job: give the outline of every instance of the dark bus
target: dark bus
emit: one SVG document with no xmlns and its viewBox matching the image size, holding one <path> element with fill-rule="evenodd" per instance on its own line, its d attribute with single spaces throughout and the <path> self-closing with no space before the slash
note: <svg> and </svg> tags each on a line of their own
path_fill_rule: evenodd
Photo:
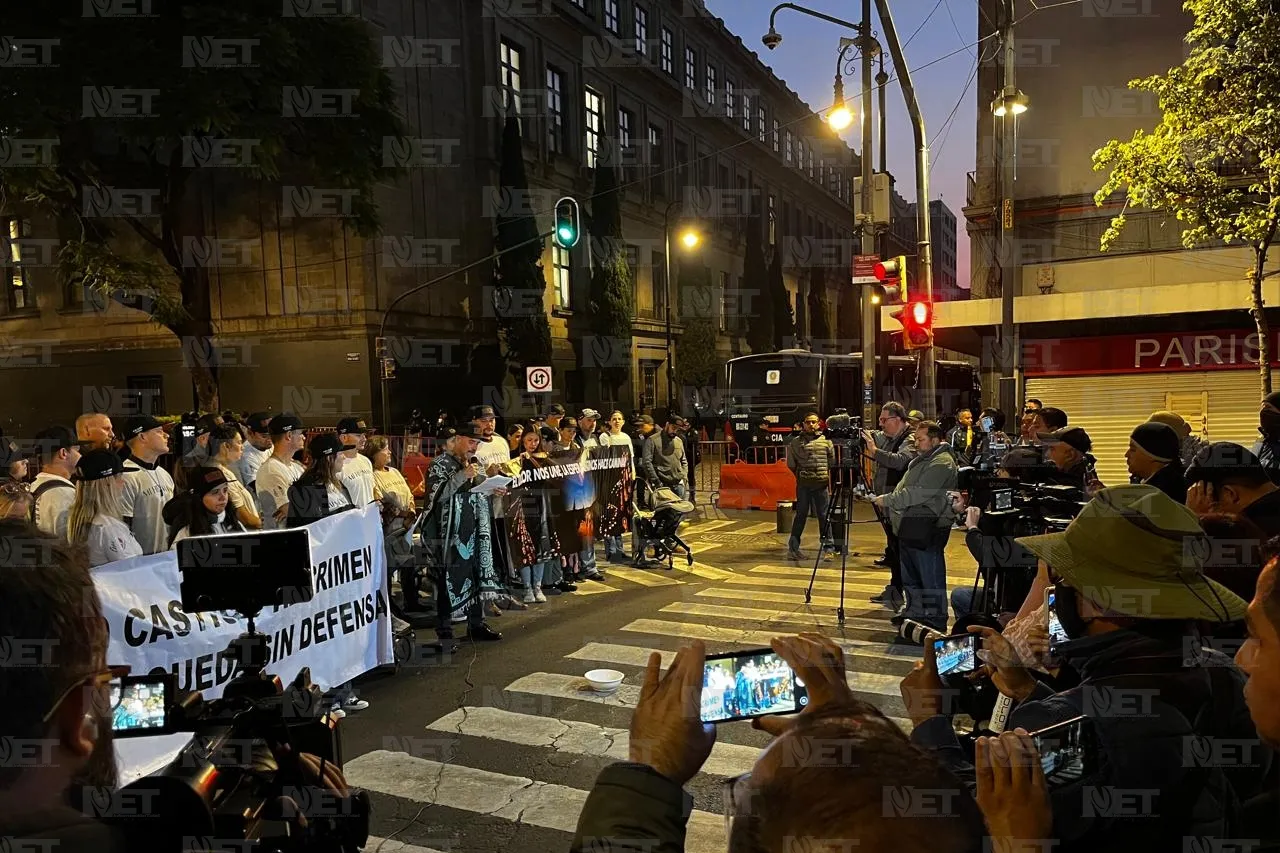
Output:
<svg viewBox="0 0 1280 853">
<path fill-rule="evenodd" d="M 741 448 L 766 443 L 783 444 L 808 411 L 817 411 L 824 419 L 840 407 L 856 418 L 862 414 L 861 353 L 838 355 L 814 353 L 802 349 L 735 357 L 726 363 L 725 392 L 727 429 Z M 965 362 L 937 361 L 935 410 L 945 429 L 954 424 L 957 410 L 970 407 L 976 414 L 981 407 L 981 391 L 977 368 Z M 877 360 L 877 377 L 882 386 L 874 397 L 876 406 L 895 399 L 909 409 L 924 409 L 916 378 L 916 359 L 909 356 L 889 356 L 889 376 L 883 376 L 882 358 Z M 875 430 L 874 422 L 864 426 Z"/>
</svg>

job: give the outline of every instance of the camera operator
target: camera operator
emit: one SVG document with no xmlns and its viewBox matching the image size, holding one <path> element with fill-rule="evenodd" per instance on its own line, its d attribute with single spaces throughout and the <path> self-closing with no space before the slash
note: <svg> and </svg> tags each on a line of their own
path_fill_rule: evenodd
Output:
<svg viewBox="0 0 1280 853">
<path fill-rule="evenodd" d="M 1261 787 L 1271 761 L 1270 751 L 1250 748 L 1250 761 L 1213 762 L 1188 759 L 1189 746 L 1202 738 L 1256 743 L 1256 733 L 1242 698 L 1243 677 L 1220 652 L 1203 650 L 1204 666 L 1186 666 L 1187 644 L 1203 644 L 1196 622 L 1231 622 L 1244 616 L 1244 601 L 1204 576 L 1194 543 L 1205 536 L 1191 512 L 1151 486 L 1127 485 L 1105 490 L 1089 503 L 1065 531 L 1018 540 L 1041 559 L 1056 586 L 1056 611 L 1069 638 L 1056 651 L 1082 678 L 1078 686 L 1056 693 L 1022 667 L 1011 646 L 995 630 L 975 626 L 996 687 L 1015 703 L 1007 725 L 1034 731 L 1084 715 L 1095 733 L 1100 755 L 1091 770 L 1051 791 L 1054 831 L 1063 853 L 1182 849 L 1187 835 L 1227 837 L 1239 804 Z M 923 720 L 942 687 L 930 658 L 902 683 L 903 699 L 917 724 L 911 739 L 942 757 L 955 772 L 970 779 L 973 772 L 948 718 L 938 713 Z M 1123 807 L 1112 799 L 1123 791 L 1132 797 Z"/>
<path fill-rule="evenodd" d="M 974 450 L 971 460 L 973 467 L 986 472 L 994 471 L 999 465 L 1002 457 L 1015 443 L 1004 431 L 1007 417 L 1000 409 L 988 407 L 980 413 L 978 421 L 983 433 Z"/>
<path fill-rule="evenodd" d="M 982 848 L 985 832 L 981 814 L 967 790 L 935 761 L 921 754 L 878 709 L 855 698 L 849 688 L 841 650 L 833 641 L 814 634 L 774 638 L 771 648 L 790 665 L 808 689 L 809 705 L 796 716 L 759 718 L 752 725 L 775 736 L 748 773 L 725 782 L 730 853 L 789 850 L 850 849 L 876 853 L 929 850 L 933 853 L 971 853 Z M 629 761 L 612 764 L 601 771 L 580 813 L 571 851 L 579 853 L 600 849 L 683 852 L 694 798 L 682 788 L 700 772 L 716 741 L 716 728 L 699 720 L 704 676 L 705 645 L 699 642 L 680 650 L 664 674 L 658 652 L 651 654 L 631 723 Z M 886 806 L 890 790 L 923 790 L 944 798 L 948 806 L 924 820 L 910 809 L 899 811 Z"/>
<path fill-rule="evenodd" d="M 827 514 L 830 497 L 830 477 L 835 464 L 835 449 L 830 439 L 819 430 L 820 420 L 817 412 L 808 412 L 803 423 L 803 432 L 793 438 L 787 446 L 786 462 L 796 481 L 796 498 L 793 521 L 788 544 L 788 558 L 797 561 L 806 559 L 799 549 L 810 508 L 817 517 L 820 531 L 820 550 L 829 560 L 833 557 L 837 547 L 832 540 Z"/>
<path fill-rule="evenodd" d="M 1048 432 L 1038 433 L 1037 438 L 1044 445 L 1046 458 L 1053 463 L 1055 470 L 1048 473 L 1047 482 L 1072 486 L 1089 498 L 1103 487 L 1093 472 L 1092 442 L 1086 431 L 1079 427 L 1068 427 Z"/>
<path fill-rule="evenodd" d="M 887 402 L 881 409 L 878 420 L 881 429 L 874 432 L 863 430 L 862 437 L 866 458 L 876 465 L 872 491 L 878 495 L 884 495 L 893 491 L 904 476 L 909 463 L 917 454 L 913 432 L 910 428 L 906 409 L 898 402 Z M 889 605 L 897 611 L 904 603 L 899 542 L 888 517 L 877 505 L 875 510 L 886 536 L 886 547 L 882 560 L 876 564 L 887 566 L 891 573 L 890 582 L 881 593 L 871 597 L 871 602 Z"/>
<path fill-rule="evenodd" d="M 129 838 L 121 828 L 94 819 L 90 799 L 101 789 L 114 789 L 118 783 L 112 734 L 111 683 L 129 670 L 107 665 L 107 627 L 83 551 L 21 524 L 0 523 L 0 551 L 15 557 L 0 567 L 0 635 L 41 644 L 52 651 L 43 666 L 0 666 L 0 693 L 23 700 L 5 702 L 0 713 L 0 739 L 12 748 L 0 771 L 0 837 L 18 844 L 40 841 L 43 849 L 55 845 L 58 853 L 114 853 L 126 850 L 157 849 L 154 837 Z M 345 797 L 346 783 L 337 767 L 327 763 L 321 780 L 318 758 L 303 754 L 300 763 L 310 772 L 311 780 Z"/>
</svg>

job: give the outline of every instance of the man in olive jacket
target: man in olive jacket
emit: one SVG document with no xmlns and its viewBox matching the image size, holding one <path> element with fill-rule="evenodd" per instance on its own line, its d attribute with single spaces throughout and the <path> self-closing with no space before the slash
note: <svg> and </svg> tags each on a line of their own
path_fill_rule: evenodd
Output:
<svg viewBox="0 0 1280 853">
<path fill-rule="evenodd" d="M 832 541 L 827 516 L 829 501 L 830 472 L 835 462 L 834 444 L 819 431 L 820 420 L 817 413 L 811 412 L 806 415 L 801 433 L 793 438 L 787 448 L 787 465 L 797 480 L 793 522 L 788 545 L 788 558 L 796 561 L 806 559 L 798 549 L 811 507 L 817 516 L 820 529 L 821 547 L 830 559 L 836 547 Z"/>
<path fill-rule="evenodd" d="M 954 515 L 948 492 L 957 488 L 958 469 L 953 452 L 944 440 L 944 433 L 936 421 L 922 421 L 916 426 L 915 433 L 919 454 L 911 461 L 903 478 L 890 494 L 877 496 L 873 502 L 889 515 L 891 525 L 899 540 L 903 586 L 908 598 L 906 608 L 891 620 L 895 625 L 909 619 L 928 624 L 945 633 L 947 620 L 946 606 L 947 594 L 944 550 Z"/>
</svg>

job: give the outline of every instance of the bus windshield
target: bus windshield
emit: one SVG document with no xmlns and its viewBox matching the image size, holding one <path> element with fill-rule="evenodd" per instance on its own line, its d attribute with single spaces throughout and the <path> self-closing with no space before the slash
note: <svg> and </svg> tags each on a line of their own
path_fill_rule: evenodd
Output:
<svg viewBox="0 0 1280 853">
<path fill-rule="evenodd" d="M 819 392 L 822 360 L 814 357 L 769 354 L 754 358 L 737 359 L 729 363 L 728 392 L 731 403 L 741 405 L 770 401 L 815 402 Z"/>
</svg>

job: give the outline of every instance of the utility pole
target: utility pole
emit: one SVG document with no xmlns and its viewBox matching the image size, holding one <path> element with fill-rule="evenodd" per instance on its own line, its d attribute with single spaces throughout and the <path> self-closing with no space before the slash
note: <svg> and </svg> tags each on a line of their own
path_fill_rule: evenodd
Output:
<svg viewBox="0 0 1280 853">
<path fill-rule="evenodd" d="M 884 68 L 884 50 L 879 53 L 879 70 L 874 80 L 878 88 L 879 130 L 879 172 L 888 175 L 887 162 L 887 123 L 886 90 L 889 77 Z M 880 349 L 880 367 L 877 379 L 877 395 L 883 400 L 889 399 L 891 395 L 881 390 L 889 383 L 892 375 L 889 357 L 890 341 L 883 339 L 882 313 L 877 306 L 874 315 L 875 338 Z M 890 225 L 879 237 L 879 257 L 884 258 L 890 254 L 887 250 L 889 231 L 892 227 L 892 186 L 890 192 Z"/>
<path fill-rule="evenodd" d="M 858 223 L 861 230 L 861 255 L 874 255 L 876 250 L 875 230 L 873 220 L 872 164 L 873 151 L 872 112 L 872 65 L 873 41 L 871 37 L 871 18 L 872 0 L 862 0 L 862 16 L 859 34 L 861 58 L 861 145 L 860 149 L 862 221 Z M 877 306 L 872 303 L 872 288 L 860 287 L 861 301 L 861 342 L 863 385 L 862 415 L 864 427 L 871 428 L 877 421 L 875 353 L 877 347 L 876 324 Z"/>
<path fill-rule="evenodd" d="M 1014 200 L 1016 129 L 1016 116 L 1010 107 L 1010 99 L 1017 91 L 1015 76 L 1014 13 L 1014 0 L 1003 0 L 1001 35 L 1003 51 L 1003 97 L 1006 107 L 1001 123 L 999 196 L 1000 203 L 994 225 L 1000 272 L 1002 308 L 1000 342 L 1000 383 L 999 404 L 1012 424 L 1020 408 L 1017 398 L 1017 346 L 1014 327 L 1014 297 L 1019 285 L 1020 271 L 1014 239 Z"/>
</svg>

